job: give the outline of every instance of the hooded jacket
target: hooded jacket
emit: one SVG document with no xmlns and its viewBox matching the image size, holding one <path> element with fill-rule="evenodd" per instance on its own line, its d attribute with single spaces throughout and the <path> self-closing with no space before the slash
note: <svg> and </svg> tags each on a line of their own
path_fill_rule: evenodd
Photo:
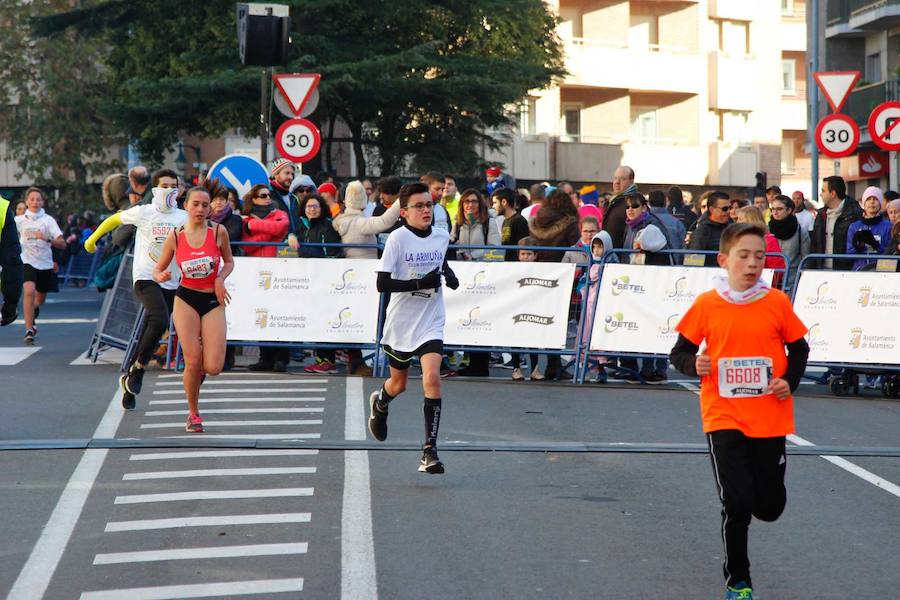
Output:
<svg viewBox="0 0 900 600">
<path fill-rule="evenodd" d="M 378 216 L 366 217 L 363 211 L 346 206 L 344 212 L 333 219 L 332 226 L 340 237 L 342 244 L 377 244 L 376 235 L 385 231 L 392 227 L 399 220 L 400 202 L 395 202 L 385 212 Z M 373 248 L 344 248 L 346 258 L 377 258 L 377 250 Z"/>
<path fill-rule="evenodd" d="M 577 216 L 564 214 L 557 210 L 548 206 L 543 206 L 534 216 L 529 225 L 530 234 L 535 241 L 535 245 L 544 246 L 570 247 L 576 245 L 580 238 Z M 558 251 L 537 251 L 537 262 L 562 262 L 566 252 L 562 250 Z M 583 253 L 578 253 L 579 257 L 583 257 Z"/>
<path fill-rule="evenodd" d="M 289 227 L 288 215 L 282 210 L 274 209 L 264 218 L 256 218 L 250 215 L 244 216 L 244 231 L 241 242 L 283 242 Z M 243 246 L 245 256 L 270 257 L 276 257 L 278 250 L 277 246 Z"/>
<path fill-rule="evenodd" d="M 884 214 L 880 214 L 873 218 L 861 218 L 850 225 L 847 231 L 846 254 L 884 254 L 891 238 L 891 231 L 892 227 L 888 218 Z M 864 251 L 860 252 L 855 248 L 854 240 L 857 233 L 866 230 L 871 231 L 873 236 L 878 244 L 879 248 L 877 252 L 869 246 L 866 246 Z M 872 261 L 859 259 L 853 263 L 853 269 L 858 270 Z"/>
</svg>

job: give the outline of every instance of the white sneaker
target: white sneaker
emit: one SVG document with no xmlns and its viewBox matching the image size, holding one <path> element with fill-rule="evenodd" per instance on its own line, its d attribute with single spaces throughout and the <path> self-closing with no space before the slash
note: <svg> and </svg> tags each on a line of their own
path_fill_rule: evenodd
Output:
<svg viewBox="0 0 900 600">
<path fill-rule="evenodd" d="M 542 381 L 546 379 L 545 375 L 539 370 L 538 369 L 534 369 L 530 375 L 530 379 L 536 381 Z"/>
<path fill-rule="evenodd" d="M 511 377 L 513 381 L 521 381 L 525 379 L 524 374 L 523 374 L 521 369 L 517 367 L 513 369 Z"/>
</svg>

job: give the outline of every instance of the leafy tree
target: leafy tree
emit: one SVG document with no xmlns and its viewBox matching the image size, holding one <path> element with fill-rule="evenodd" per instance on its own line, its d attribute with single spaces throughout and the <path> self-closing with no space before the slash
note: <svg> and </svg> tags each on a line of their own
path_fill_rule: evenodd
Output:
<svg viewBox="0 0 900 600">
<path fill-rule="evenodd" d="M 512 122 L 508 108 L 532 89 L 542 87 L 563 73 L 560 42 L 555 34 L 555 19 L 542 0 L 291 0 L 292 16 L 298 28 L 287 70 L 321 72 L 319 120 L 327 137 L 336 119 L 342 119 L 350 129 L 360 176 L 366 172 L 366 147 L 377 150 L 381 173 L 395 172 L 410 159 L 417 169 L 435 167 L 465 172 L 478 167 L 477 145 L 495 147 L 503 141 L 486 134 Z M 102 0 L 40 20 L 38 30 L 46 35 L 74 29 L 105 47 L 113 100 L 108 114 L 137 143 L 142 156 L 158 161 L 180 132 L 213 137 L 234 126 L 254 130 L 258 117 L 259 69 L 239 65 L 233 2 L 224 0 L 184 3 L 177 0 Z"/>
<path fill-rule="evenodd" d="M 0 107 L 0 137 L 4 140 L 7 157 L 17 160 L 22 173 L 32 177 L 40 185 L 61 188 L 63 205 L 55 207 L 56 212 L 83 207 L 92 189 L 87 180 L 102 176 L 122 166 L 113 151 L 124 139 L 97 107 L 107 102 L 106 73 L 96 65 L 101 64 L 102 53 L 90 42 L 68 31 L 53 39 L 31 35 L 28 18 L 65 9 L 71 4 L 65 0 L 36 0 L 27 4 L 17 0 L 0 0 L 0 23 L 5 23 L 0 39 Z"/>
</svg>

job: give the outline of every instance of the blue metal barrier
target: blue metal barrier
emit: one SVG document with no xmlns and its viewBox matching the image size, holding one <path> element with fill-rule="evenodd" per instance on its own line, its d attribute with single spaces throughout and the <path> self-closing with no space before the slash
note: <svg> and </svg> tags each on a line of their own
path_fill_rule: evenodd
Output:
<svg viewBox="0 0 900 600">
<path fill-rule="evenodd" d="M 591 356 L 601 356 L 648 360 L 667 359 L 669 355 L 663 355 L 655 353 L 641 353 L 614 351 L 596 352 L 590 350 L 593 326 L 587 335 L 584 354 L 584 359 L 580 361 L 579 369 L 576 375 L 576 383 L 583 383 L 589 364 Z M 696 268 L 706 268 L 705 261 L 705 256 L 718 255 L 718 251 L 680 250 L 663 250 L 648 254 L 665 255 L 672 257 L 672 264 L 659 266 L 670 266 Z M 604 267 L 610 263 L 613 257 L 636 255 L 645 253 L 639 250 L 623 249 L 615 249 L 605 252 L 602 258 L 598 260 L 591 256 L 591 265 L 600 264 L 600 270 L 595 284 L 587 284 L 597 286 L 598 293 L 594 295 L 594 299 L 599 299 L 599 287 L 602 282 Z M 782 253 L 766 253 L 766 257 L 775 257 L 782 258 L 786 265 L 782 268 L 772 269 L 777 273 L 782 273 L 784 282 L 790 269 L 790 260 Z M 703 264 L 687 264 L 675 258 L 679 256 L 683 257 L 692 255 L 703 256 Z M 640 372 L 625 368 L 618 369 L 637 377 L 642 384 L 646 382 Z M 595 300 L 594 307 L 586 307 L 592 316 L 590 320 L 592 325 L 596 317 L 597 307 Z"/>
</svg>

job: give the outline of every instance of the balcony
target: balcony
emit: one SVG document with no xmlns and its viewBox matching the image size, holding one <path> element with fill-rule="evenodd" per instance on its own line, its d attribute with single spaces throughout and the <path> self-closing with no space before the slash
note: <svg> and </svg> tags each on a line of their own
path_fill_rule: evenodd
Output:
<svg viewBox="0 0 900 600">
<path fill-rule="evenodd" d="M 892 80 L 890 81 L 858 87 L 850 95 L 842 111 L 855 120 L 861 128 L 866 128 L 871 111 L 878 105 L 884 102 L 900 100 L 900 80 Z"/>
<path fill-rule="evenodd" d="M 900 25 L 900 0 L 828 0 L 826 12 L 826 37 L 859 36 L 864 31 L 875 31 L 889 29 Z"/>
<path fill-rule="evenodd" d="M 757 63 L 751 56 L 734 57 L 718 51 L 709 53 L 709 103 L 711 109 L 748 111 L 754 109 L 754 97 L 752 90 L 758 89 Z"/>
<path fill-rule="evenodd" d="M 625 44 L 585 38 L 572 38 L 566 41 L 566 66 L 570 73 L 565 81 L 565 85 L 602 88 L 611 88 L 645 92 L 669 92 L 695 94 L 706 85 L 703 75 L 701 56 L 684 48 L 653 45 L 642 48 L 630 48 Z"/>
<path fill-rule="evenodd" d="M 744 0 L 709 0 L 709 18 L 726 19 L 744 21 L 752 21 L 759 18 L 757 7 L 755 3 Z"/>
</svg>

